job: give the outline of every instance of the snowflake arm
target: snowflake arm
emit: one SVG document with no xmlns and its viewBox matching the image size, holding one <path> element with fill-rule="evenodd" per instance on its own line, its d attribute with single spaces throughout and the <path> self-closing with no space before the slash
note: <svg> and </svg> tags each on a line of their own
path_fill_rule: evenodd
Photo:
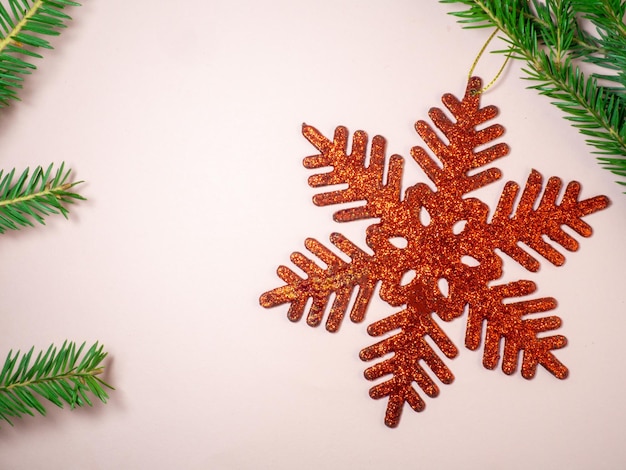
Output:
<svg viewBox="0 0 626 470">
<path fill-rule="evenodd" d="M 440 108 L 431 108 L 429 115 L 435 125 L 445 136 L 449 143 L 440 138 L 432 127 L 424 121 L 420 120 L 415 125 L 416 131 L 441 162 L 442 168 L 421 146 L 412 147 L 411 155 L 437 187 L 457 197 L 491 183 L 502 176 L 498 168 L 488 168 L 469 177 L 468 173 L 508 154 L 510 148 L 503 142 L 476 152 L 476 148 L 484 145 L 500 137 L 504 133 L 504 129 L 499 123 L 477 131 L 477 127 L 497 116 L 499 110 L 494 106 L 480 107 L 480 92 L 482 81 L 476 77 L 472 77 L 468 83 L 464 98 L 460 101 L 451 94 L 445 94 L 441 100 L 457 121 L 450 120 Z"/>
<path fill-rule="evenodd" d="M 386 141 L 382 136 L 373 137 L 369 164 L 365 166 L 368 137 L 364 131 L 355 131 L 352 141 L 351 153 L 347 154 L 348 132 L 344 126 L 336 127 L 333 142 L 326 138 L 316 128 L 303 124 L 303 134 L 311 144 L 322 153 L 307 157 L 302 162 L 306 168 L 313 169 L 332 167 L 331 171 L 309 176 L 309 186 L 316 188 L 341 184 L 347 184 L 348 188 L 322 193 L 314 196 L 313 201 L 316 205 L 321 206 L 364 201 L 364 205 L 337 211 L 334 215 L 334 221 L 343 222 L 378 217 L 382 217 L 395 207 L 400 206 L 400 194 L 404 160 L 398 155 L 390 156 L 388 174 L 385 182 L 384 174 L 387 163 L 385 153 Z"/>
<path fill-rule="evenodd" d="M 491 237 L 494 245 L 530 271 L 536 272 L 540 266 L 539 261 L 519 246 L 518 242 L 524 243 L 556 266 L 561 266 L 565 261 L 565 256 L 545 240 L 544 235 L 570 251 L 576 251 L 579 246 L 577 241 L 563 230 L 561 226 L 566 225 L 583 237 L 589 237 L 592 233 L 591 227 L 583 221 L 582 217 L 606 208 L 610 202 L 606 196 L 600 196 L 579 201 L 580 184 L 574 180 L 568 185 L 560 204 L 556 202 L 563 182 L 557 177 L 550 177 L 536 210 L 534 207 L 541 194 L 543 177 L 534 169 L 528 179 L 516 210 L 512 210 L 520 187 L 512 181 L 506 184 L 490 225 Z"/>
<path fill-rule="evenodd" d="M 556 308 L 556 300 L 552 298 L 540 298 L 504 304 L 505 299 L 530 295 L 536 290 L 536 285 L 530 281 L 518 281 L 513 283 L 485 288 L 470 305 L 466 333 L 466 346 L 472 350 L 479 349 L 481 342 L 483 322 L 487 321 L 483 359 L 483 365 L 489 369 L 494 369 L 500 361 L 500 344 L 504 339 L 504 348 L 502 360 L 502 370 L 507 374 L 512 374 L 517 370 L 519 353 L 523 351 L 522 368 L 522 376 L 527 379 L 534 377 L 537 366 L 541 365 L 556 377 L 562 380 L 568 376 L 568 369 L 553 355 L 552 350 L 563 348 L 567 343 L 566 337 L 558 335 L 537 338 L 537 334 L 558 329 L 561 324 L 561 319 L 555 315 L 539 318 L 523 319 L 524 316 L 548 311 Z"/>
<path fill-rule="evenodd" d="M 372 336 L 380 336 L 400 328 L 398 333 L 362 350 L 359 357 L 364 361 L 371 361 L 393 352 L 393 357 L 384 360 L 366 369 L 364 375 L 370 381 L 390 374 L 392 377 L 370 389 L 370 396 L 375 399 L 389 397 L 384 424 L 390 427 L 397 427 L 404 403 L 408 403 L 414 411 L 419 412 L 425 408 L 425 403 L 413 386 L 414 381 L 428 397 L 436 397 L 440 391 L 434 381 L 424 369 L 421 362 L 428 366 L 442 383 L 449 384 L 455 379 L 452 373 L 426 339 L 430 337 L 438 348 L 450 359 L 458 355 L 458 350 L 421 303 L 413 301 L 404 310 L 370 325 L 367 332 Z"/>
<path fill-rule="evenodd" d="M 308 301 L 313 300 L 308 312 L 307 321 L 308 326 L 318 326 L 321 322 L 332 294 L 336 294 L 326 322 L 326 329 L 331 332 L 337 331 L 348 309 L 352 293 L 355 289 L 359 289 L 349 315 L 353 322 L 360 322 L 364 319 L 367 307 L 372 296 L 377 282 L 376 276 L 371 276 L 372 258 L 342 235 L 334 232 L 330 238 L 332 244 L 352 259 L 348 263 L 314 239 L 310 238 L 305 241 L 305 247 L 328 266 L 324 269 L 303 254 L 296 252 L 291 255 L 291 261 L 306 273 L 307 277 L 303 278 L 286 266 L 280 266 L 277 271 L 278 276 L 287 284 L 262 294 L 260 301 L 261 305 L 267 308 L 290 302 L 288 317 L 291 321 L 297 322 L 303 317 Z"/>
</svg>

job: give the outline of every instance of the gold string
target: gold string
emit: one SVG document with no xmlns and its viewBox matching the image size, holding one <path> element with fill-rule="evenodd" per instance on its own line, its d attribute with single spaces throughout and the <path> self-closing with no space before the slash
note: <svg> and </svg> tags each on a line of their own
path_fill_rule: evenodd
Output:
<svg viewBox="0 0 626 470">
<path fill-rule="evenodd" d="M 468 74 L 468 79 L 471 78 L 474 71 L 479 61 L 487 47 L 492 40 L 500 30 L 499 28 L 496 28 L 487 40 L 477 55 L 472 65 Z M 486 91 L 496 82 L 502 73 L 509 60 L 512 54 L 509 51 L 504 62 L 494 78 L 485 86 L 481 90 L 476 90 L 472 93 L 477 94 L 483 93 Z"/>
</svg>

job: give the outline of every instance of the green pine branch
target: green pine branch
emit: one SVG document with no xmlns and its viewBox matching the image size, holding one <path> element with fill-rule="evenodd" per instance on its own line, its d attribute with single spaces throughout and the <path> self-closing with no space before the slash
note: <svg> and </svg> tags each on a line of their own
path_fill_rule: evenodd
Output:
<svg viewBox="0 0 626 470">
<path fill-rule="evenodd" d="M 574 8 L 578 11 L 596 27 L 598 38 L 588 37 L 587 42 L 597 49 L 584 56 L 585 61 L 617 73 L 597 74 L 598 78 L 616 82 L 616 87 L 612 89 L 621 95 L 621 98 L 626 98 L 624 94 L 626 90 L 626 25 L 623 21 L 626 10 L 626 2 L 611 0 L 601 2 L 586 0 L 572 0 Z"/>
<path fill-rule="evenodd" d="M 11 418 L 19 418 L 25 415 L 33 416 L 35 411 L 45 416 L 46 412 L 41 400 L 44 399 L 62 408 L 66 404 L 73 408 L 93 404 L 88 395 L 91 394 L 106 404 L 108 396 L 105 390 L 113 388 L 98 376 L 105 370 L 102 364 L 107 354 L 97 342 L 84 352 L 85 342 L 77 349 L 75 343 L 65 341 L 59 350 L 52 344 L 46 352 L 40 351 L 31 365 L 34 348 L 22 356 L 19 351 L 13 355 L 10 351 L 0 374 L 0 418 L 12 425 Z"/>
<path fill-rule="evenodd" d="M 8 106 L 11 100 L 18 100 L 17 91 L 22 88 L 23 76 L 31 73 L 37 67 L 31 63 L 33 58 L 42 58 L 35 50 L 41 48 L 48 49 L 52 48 L 45 36 L 57 36 L 65 26 L 65 22 L 71 19 L 63 10 L 68 6 L 76 6 L 80 4 L 67 0 L 1 0 L 0 5 L 0 108 Z"/>
<path fill-rule="evenodd" d="M 465 28 L 496 27 L 504 33 L 509 48 L 501 51 L 526 62 L 524 70 L 527 79 L 537 82 L 529 87 L 552 99 L 552 103 L 565 112 L 565 117 L 588 138 L 586 142 L 596 148 L 594 153 L 603 155 L 597 159 L 604 168 L 621 177 L 626 177 L 626 27 L 623 22 L 626 6 L 626 2 L 618 0 L 481 0 L 440 0 L 441 3 L 457 3 L 465 6 L 466 10 L 451 12 Z M 578 61 L 588 62 L 601 70 L 588 76 L 581 71 Z M 596 28 L 596 35 L 586 32 L 581 26 L 581 19 L 588 19 Z M 616 181 L 625 186 L 626 181 Z"/>
<path fill-rule="evenodd" d="M 37 167 L 29 179 L 29 169 L 24 170 L 14 182 L 15 168 L 5 175 L 0 169 L 0 233 L 4 233 L 8 229 L 16 230 L 25 226 L 33 226 L 33 221 L 45 224 L 44 217 L 51 214 L 61 214 L 67 218 L 68 211 L 64 204 L 69 204 L 76 200 L 85 200 L 82 196 L 70 190 L 81 182 L 68 182 L 70 170 L 65 171 L 63 162 L 54 173 L 52 164 L 44 171 L 42 167 Z"/>
<path fill-rule="evenodd" d="M 0 374 L 0 419 L 12 424 L 11 418 L 18 418 L 24 415 L 46 414 L 42 399 L 61 407 L 68 405 L 72 408 L 79 406 L 92 405 L 90 394 L 105 403 L 108 398 L 106 389 L 113 389 L 98 376 L 105 370 L 102 363 L 107 354 L 97 342 L 84 352 L 85 342 L 78 349 L 73 342 L 65 341 L 59 350 L 52 345 L 33 360 L 34 347 L 26 354 L 9 352 Z M 39 48 L 52 49 L 45 36 L 57 36 L 70 18 L 63 11 L 65 7 L 79 4 L 66 0 L 0 0 L 0 109 L 8 106 L 11 100 L 18 100 L 17 94 L 26 75 L 36 68 L 31 61 L 42 56 L 35 52 Z M 67 204 L 84 198 L 71 189 L 81 182 L 69 182 L 70 170 L 66 171 L 63 163 L 56 171 L 51 163 L 45 170 L 38 166 L 31 175 L 28 168 L 16 177 L 15 168 L 6 174 L 0 170 L 0 233 L 39 223 L 44 224 L 44 218 L 51 214 L 61 214 L 67 218 Z"/>
</svg>

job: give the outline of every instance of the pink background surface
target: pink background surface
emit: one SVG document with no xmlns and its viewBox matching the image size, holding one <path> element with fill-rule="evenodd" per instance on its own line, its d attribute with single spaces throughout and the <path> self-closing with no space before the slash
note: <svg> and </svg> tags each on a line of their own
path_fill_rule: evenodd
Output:
<svg viewBox="0 0 626 470">
<path fill-rule="evenodd" d="M 556 296 L 569 346 L 556 354 L 570 369 L 570 378 L 560 382 L 542 369 L 532 381 L 481 368 L 481 354 L 461 348 L 459 357 L 447 362 L 457 378 L 418 415 L 406 408 L 398 429 L 383 426 L 385 402 L 370 400 L 358 351 L 372 342 L 365 325 L 393 311 L 380 301 L 373 304 L 365 324 L 345 323 L 337 335 L 286 320 L 286 306 L 267 311 L 258 305 L 258 295 L 280 284 L 274 270 L 310 236 L 324 242 L 332 231 L 340 231 L 362 246 L 365 224 L 334 225 L 331 208 L 315 208 L 301 159 L 316 152 L 299 133 L 303 121 L 330 135 L 337 124 L 386 136 L 389 152 L 408 157 L 410 147 L 422 144 L 412 127 L 445 92 L 462 95 L 469 67 L 488 34 L 485 30 L 463 31 L 447 13 L 451 8 L 433 1 L 269 0 L 158 2 L 143 0 L 90 1 L 71 12 L 75 20 L 26 83 L 23 102 L 0 114 L 2 169 L 65 161 L 85 183 L 79 189 L 89 200 L 74 207 L 68 221 L 51 217 L 46 226 L 4 235 L 0 247 L 2 353 L 69 340 L 103 342 L 110 354 L 106 379 L 116 386 L 109 404 L 71 411 L 50 409 L 48 418 L 28 418 L 0 427 L 0 469 L 19 469 L 409 469 L 612 469 L 626 467 L 623 340 L 626 329 L 624 284 L 626 200 L 611 174 L 599 168 L 583 139 L 546 99 L 527 89 L 518 63 L 512 63 L 482 102 L 499 106 L 511 154 L 499 163 L 505 179 L 479 192 L 492 209 L 506 180 L 524 182 L 530 170 L 581 181 L 585 198 L 604 193 L 614 202 L 609 209 L 586 218 L 596 232 L 560 269 L 543 263 L 540 273 L 529 274 L 508 262 L 504 280 L 533 279 L 539 286 L 538 296 Z M 502 56 L 487 56 L 476 72 L 490 80 L 501 64 Z M 463 346 L 463 320 L 442 326 L 456 344 Z M 407 184 L 427 179 L 411 160 L 404 173 Z"/>
</svg>

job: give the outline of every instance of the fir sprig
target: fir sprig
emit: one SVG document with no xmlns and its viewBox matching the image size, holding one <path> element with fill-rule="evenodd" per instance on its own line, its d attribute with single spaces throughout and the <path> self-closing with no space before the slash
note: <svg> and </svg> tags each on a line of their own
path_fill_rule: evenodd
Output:
<svg viewBox="0 0 626 470">
<path fill-rule="evenodd" d="M 31 364 L 34 348 L 25 354 L 10 352 L 0 372 L 0 419 L 12 424 L 11 419 L 37 413 L 46 414 L 42 399 L 61 407 L 67 404 L 72 408 L 92 404 L 89 394 L 106 403 L 108 397 L 106 389 L 113 389 L 99 377 L 104 368 L 102 363 L 107 354 L 97 342 L 84 352 L 85 342 L 77 349 L 75 343 L 65 341 L 59 350 L 52 344 L 45 353 L 41 350 Z M 26 75 L 36 68 L 31 59 L 42 58 L 35 50 L 52 48 L 45 36 L 57 36 L 70 17 L 63 11 L 65 7 L 79 4 L 66 0 L 0 0 L 0 108 L 4 108 L 13 100 L 18 99 L 17 93 Z M 28 168 L 17 177 L 15 168 L 6 174 L 0 170 L 0 233 L 39 223 L 44 224 L 44 218 L 51 214 L 61 214 L 66 217 L 68 213 L 66 205 L 84 198 L 71 189 L 80 182 L 69 182 L 70 169 L 66 171 L 63 164 L 55 171 L 52 164 L 46 168 L 37 167 L 31 175 Z"/>
<path fill-rule="evenodd" d="M 72 1 L 64 0 L 1 0 L 0 5 L 0 108 L 8 105 L 10 101 L 18 99 L 17 91 L 22 88 L 23 76 L 28 74 L 37 67 L 32 64 L 32 58 L 42 58 L 35 50 L 39 48 L 52 49 L 51 45 L 45 36 L 56 36 L 60 34 L 60 29 L 65 28 L 65 22 L 71 19 L 63 10 L 68 6 L 75 6 L 80 5 Z"/>
<path fill-rule="evenodd" d="M 87 405 L 92 407 L 88 392 L 106 404 L 108 396 L 105 390 L 113 388 L 98 376 L 105 370 L 102 363 L 107 354 L 97 342 L 84 352 L 85 342 L 78 349 L 73 342 L 64 342 L 59 350 L 53 344 L 44 352 L 40 351 L 31 365 L 34 347 L 24 354 L 9 352 L 0 374 L 0 418 L 12 425 L 11 418 L 21 418 L 24 414 L 33 416 L 35 411 L 45 416 L 46 410 L 41 402 L 42 398 L 62 408 L 66 404 L 73 408 Z"/>
<path fill-rule="evenodd" d="M 587 142 L 596 148 L 595 153 L 603 155 L 597 158 L 603 167 L 621 177 L 626 177 L 626 27 L 622 21 L 626 8 L 626 2 L 618 0 L 547 0 L 543 2 L 536 0 L 439 0 L 443 3 L 457 3 L 466 6 L 465 10 L 452 12 L 465 27 L 496 27 L 504 33 L 503 39 L 509 44 L 509 48 L 501 52 L 509 53 L 513 58 L 524 60 L 526 77 L 536 83 L 530 87 L 551 98 L 556 106 L 565 112 L 565 116 L 580 132 L 588 137 Z M 584 17 L 594 24 L 598 33 L 594 36 L 581 28 L 580 22 Z M 600 70 L 588 75 L 584 74 L 579 65 L 579 60 L 593 64 Z M 601 84 L 600 80 L 608 80 L 612 85 Z M 617 182 L 626 186 L 626 180 Z"/>
<path fill-rule="evenodd" d="M 15 168 L 5 175 L 0 169 L 0 233 L 4 233 L 8 229 L 16 230 L 25 226 L 32 226 L 34 221 L 44 224 L 44 216 L 52 214 L 61 214 L 67 218 L 68 211 L 64 204 L 71 203 L 75 200 L 85 200 L 82 196 L 70 190 L 81 182 L 68 182 L 70 170 L 65 171 L 63 163 L 54 173 L 52 164 L 44 171 L 42 167 L 37 167 L 29 179 L 29 169 L 24 170 L 15 182 Z"/>
</svg>

